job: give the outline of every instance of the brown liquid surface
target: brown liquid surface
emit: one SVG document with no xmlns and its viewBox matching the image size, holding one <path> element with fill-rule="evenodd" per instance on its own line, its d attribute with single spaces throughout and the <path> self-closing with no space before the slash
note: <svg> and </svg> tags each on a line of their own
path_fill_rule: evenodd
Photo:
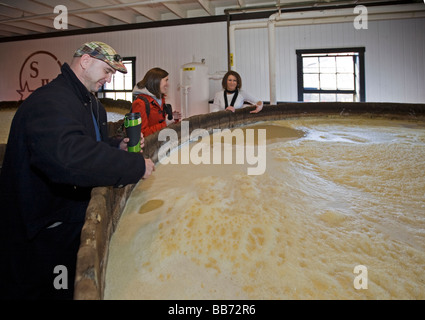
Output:
<svg viewBox="0 0 425 320">
<path fill-rule="evenodd" d="M 366 119 L 318 118 L 285 120 L 267 123 L 267 161 L 264 175 L 247 175 L 248 164 L 208 165 L 178 164 L 158 165 L 150 179 L 140 182 L 131 194 L 118 226 L 111 240 L 106 279 L 105 299 L 425 299 L 425 127 L 423 123 Z M 356 276 L 366 276 L 367 289 L 355 288 Z M 353 272 L 358 265 L 367 267 L 367 275 Z"/>
</svg>

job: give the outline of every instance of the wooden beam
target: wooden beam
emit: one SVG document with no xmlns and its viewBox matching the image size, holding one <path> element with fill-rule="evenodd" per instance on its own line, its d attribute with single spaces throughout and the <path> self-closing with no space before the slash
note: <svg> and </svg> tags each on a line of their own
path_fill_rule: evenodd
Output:
<svg viewBox="0 0 425 320">
<path fill-rule="evenodd" d="M 198 2 L 208 14 L 212 16 L 216 14 L 215 13 L 214 10 L 210 4 L 211 3 L 205 0 L 197 0 Z"/>
<path fill-rule="evenodd" d="M 169 2 L 171 3 L 163 3 L 161 4 L 167 8 L 167 9 L 171 11 L 176 15 L 181 18 L 187 18 L 187 11 L 182 9 L 182 5 L 176 4 L 177 3 L 173 3 Z"/>
</svg>

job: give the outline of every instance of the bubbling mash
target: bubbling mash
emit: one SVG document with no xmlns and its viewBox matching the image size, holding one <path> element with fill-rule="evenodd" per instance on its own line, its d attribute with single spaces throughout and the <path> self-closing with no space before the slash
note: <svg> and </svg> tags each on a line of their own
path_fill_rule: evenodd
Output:
<svg viewBox="0 0 425 320">
<path fill-rule="evenodd" d="M 425 125 L 421 122 L 337 117 L 333 118 L 306 118 L 267 122 L 267 167 L 263 175 L 246 175 L 246 165 L 236 164 L 208 165 L 178 164 L 158 165 L 155 172 L 148 180 L 140 182 L 131 194 L 111 242 L 105 282 L 104 299 L 425 299 Z"/>
</svg>

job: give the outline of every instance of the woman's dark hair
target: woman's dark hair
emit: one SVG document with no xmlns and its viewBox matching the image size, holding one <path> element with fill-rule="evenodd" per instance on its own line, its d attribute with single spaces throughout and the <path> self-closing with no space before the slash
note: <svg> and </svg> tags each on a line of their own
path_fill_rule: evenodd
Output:
<svg viewBox="0 0 425 320">
<path fill-rule="evenodd" d="M 226 89 L 227 87 L 227 80 L 230 75 L 234 75 L 232 76 L 236 77 L 237 83 L 237 89 L 241 89 L 242 85 L 242 81 L 240 76 L 237 72 L 230 70 L 232 71 L 228 71 L 224 76 L 222 80 L 222 85 L 223 89 Z"/>
<path fill-rule="evenodd" d="M 160 91 L 160 84 L 161 80 L 169 75 L 168 72 L 160 68 L 156 67 L 149 70 L 141 81 L 137 83 L 137 87 L 140 89 L 145 88 L 159 99 L 163 97 Z"/>
</svg>

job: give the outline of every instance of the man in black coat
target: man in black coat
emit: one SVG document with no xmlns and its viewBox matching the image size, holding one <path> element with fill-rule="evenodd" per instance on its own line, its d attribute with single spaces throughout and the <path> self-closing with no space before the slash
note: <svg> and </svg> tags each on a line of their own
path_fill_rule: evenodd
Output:
<svg viewBox="0 0 425 320">
<path fill-rule="evenodd" d="M 0 197 L 1 201 L 0 228 L 0 297 L 4 299 L 72 299 L 77 253 L 80 242 L 80 236 L 92 188 L 99 186 L 110 186 L 119 187 L 129 184 L 137 183 L 140 179 L 149 177 L 154 169 L 154 163 L 149 159 L 145 159 L 141 153 L 126 152 L 128 139 L 114 140 L 108 137 L 106 111 L 94 95 L 105 82 L 109 82 L 116 71 L 127 73 L 120 56 L 107 44 L 100 42 L 89 42 L 76 51 L 70 65 L 64 64 L 58 77 L 46 85 L 36 90 L 18 109 L 12 122 L 0 179 Z M 64 266 L 68 274 L 68 290 L 54 287 L 55 270 L 56 266 Z"/>
</svg>

